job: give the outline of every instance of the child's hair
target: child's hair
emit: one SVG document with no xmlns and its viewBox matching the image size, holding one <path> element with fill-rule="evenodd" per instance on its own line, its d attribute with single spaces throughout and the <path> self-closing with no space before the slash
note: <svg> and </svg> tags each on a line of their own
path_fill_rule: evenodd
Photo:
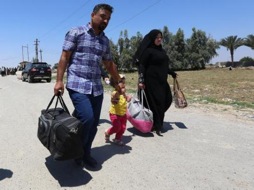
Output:
<svg viewBox="0 0 254 190">
<path fill-rule="evenodd" d="M 113 77 L 110 77 L 110 84 L 114 89 L 117 84 L 117 81 L 114 80 Z"/>
<path fill-rule="evenodd" d="M 112 76 L 111 78 L 110 76 L 110 85 L 115 88 L 116 84 L 117 86 L 119 82 L 121 82 L 121 80 L 119 81 L 115 81 Z M 123 79 L 125 79 L 125 75 L 121 74 L 119 74 L 120 78 Z"/>
</svg>

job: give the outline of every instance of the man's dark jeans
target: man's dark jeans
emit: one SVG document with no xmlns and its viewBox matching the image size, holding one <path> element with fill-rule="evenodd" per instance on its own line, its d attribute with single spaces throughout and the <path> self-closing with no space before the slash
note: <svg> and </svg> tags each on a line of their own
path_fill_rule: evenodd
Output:
<svg viewBox="0 0 254 190">
<path fill-rule="evenodd" d="M 68 88 L 69 95 L 71 99 L 75 109 L 74 112 L 74 116 L 78 119 L 83 123 L 83 140 L 84 152 L 84 156 L 90 156 L 91 152 L 92 143 L 94 139 L 97 132 L 97 127 L 99 122 L 101 110 L 103 99 L 103 94 L 98 96 L 94 96 L 91 94 L 82 94 L 69 89 Z"/>
</svg>

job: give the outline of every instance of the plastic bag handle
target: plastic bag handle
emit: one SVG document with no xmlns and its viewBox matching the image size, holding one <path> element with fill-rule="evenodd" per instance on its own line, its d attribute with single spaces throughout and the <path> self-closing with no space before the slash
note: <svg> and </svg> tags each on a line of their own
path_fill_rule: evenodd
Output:
<svg viewBox="0 0 254 190">
<path fill-rule="evenodd" d="M 147 104 L 149 111 L 150 109 L 149 102 L 148 102 L 146 94 L 144 90 L 145 89 L 140 89 L 141 95 L 140 93 L 141 98 L 141 102 L 143 109 L 144 107 L 144 97 L 145 99 L 145 100 Z"/>
</svg>

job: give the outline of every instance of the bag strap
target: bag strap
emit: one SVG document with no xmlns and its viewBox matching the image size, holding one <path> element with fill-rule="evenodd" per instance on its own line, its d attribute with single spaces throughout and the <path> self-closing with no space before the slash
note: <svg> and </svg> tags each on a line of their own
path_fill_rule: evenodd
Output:
<svg viewBox="0 0 254 190">
<path fill-rule="evenodd" d="M 58 94 L 54 94 L 48 105 L 46 109 L 47 112 L 53 102 L 56 96 L 57 96 L 57 99 L 55 104 L 55 108 L 53 109 L 56 109 L 59 101 L 61 105 L 64 110 L 69 114 L 70 114 L 70 113 L 63 99 L 60 91 L 59 90 Z"/>
<path fill-rule="evenodd" d="M 175 78 L 174 78 L 173 91 L 180 90 L 180 86 L 178 80 Z"/>
<path fill-rule="evenodd" d="M 53 102 L 54 99 L 56 95 L 53 95 L 53 96 L 48 105 L 46 109 L 46 112 L 48 110 Z M 57 100 L 55 107 L 56 107 L 58 102 Z"/>
<path fill-rule="evenodd" d="M 149 111 L 150 109 L 150 107 L 147 99 L 146 94 L 144 90 L 145 89 L 141 89 L 141 102 L 143 109 L 144 107 L 144 99 L 143 101 L 144 97 L 147 104 Z"/>
<path fill-rule="evenodd" d="M 70 115 L 70 113 L 64 101 L 62 95 L 61 97 L 61 93 L 59 93 L 58 96 L 58 98 L 63 109 Z"/>
</svg>

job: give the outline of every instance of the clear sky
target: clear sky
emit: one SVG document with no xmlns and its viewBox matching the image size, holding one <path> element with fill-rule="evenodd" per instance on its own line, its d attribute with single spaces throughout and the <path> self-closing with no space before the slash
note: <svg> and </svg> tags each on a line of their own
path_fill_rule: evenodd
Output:
<svg viewBox="0 0 254 190">
<path fill-rule="evenodd" d="M 106 0 L 102 1 L 98 0 L 11 0 L 6 1 L 1 0 L 0 13 L 0 22 L 1 26 L 0 35 L 0 66 L 15 67 L 23 60 L 27 61 L 29 56 L 30 62 L 35 56 L 35 40 L 39 39 L 39 49 L 43 53 L 39 54 L 39 60 L 42 54 L 42 60 L 52 65 L 58 62 L 60 56 L 65 33 L 72 27 L 87 24 L 90 20 L 90 15 L 95 4 L 100 3 L 107 3 L 112 5 L 114 9 L 110 23 L 105 31 L 106 35 L 116 43 L 120 35 L 120 31 L 127 29 L 130 37 L 134 35 L 139 31 L 143 35 L 155 28 L 161 29 L 166 25 L 174 35 L 180 27 L 184 32 L 185 38 L 189 38 L 192 33 L 192 28 L 194 27 L 205 32 L 213 38 L 217 40 L 233 35 L 243 38 L 250 34 L 254 34 L 254 0 Z M 235 62 L 246 56 L 254 58 L 254 51 L 246 47 L 241 47 L 235 50 Z M 230 61 L 230 54 L 225 47 L 221 47 L 216 52 L 220 55 L 216 57 L 210 62 L 214 63 L 218 61 Z"/>
</svg>

